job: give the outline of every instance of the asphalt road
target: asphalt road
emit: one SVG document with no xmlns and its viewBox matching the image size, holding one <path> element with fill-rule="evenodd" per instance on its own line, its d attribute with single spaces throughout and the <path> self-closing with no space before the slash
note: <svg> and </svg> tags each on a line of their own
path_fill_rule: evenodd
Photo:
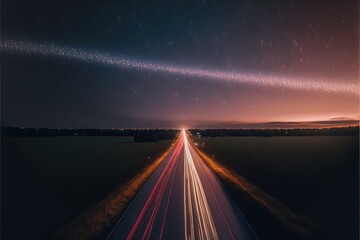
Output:
<svg viewBox="0 0 360 240">
<path fill-rule="evenodd" d="M 193 148 L 184 129 L 172 150 L 163 162 L 146 183 L 131 204 L 108 237 L 109 240 L 134 239 L 215 239 L 258 239 L 244 217 L 233 201 L 228 195 L 218 179 Z"/>
</svg>

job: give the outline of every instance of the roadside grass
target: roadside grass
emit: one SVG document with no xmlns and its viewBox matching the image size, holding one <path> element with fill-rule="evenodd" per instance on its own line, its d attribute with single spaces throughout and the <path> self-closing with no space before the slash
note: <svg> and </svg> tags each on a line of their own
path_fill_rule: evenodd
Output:
<svg viewBox="0 0 360 240">
<path fill-rule="evenodd" d="M 231 184 L 223 182 L 261 239 L 358 239 L 358 185 L 359 137 L 343 137 L 337 136 L 335 137 L 244 137 L 194 138 L 200 149 L 220 163 L 238 174 L 300 215 L 307 217 L 320 226 L 320 232 L 312 236 L 303 236 L 287 228 L 279 222 L 251 199 L 247 194 L 242 192 Z"/>
<path fill-rule="evenodd" d="M 170 140 L 165 141 L 142 143 L 134 143 L 132 138 L 126 137 L 8 137 L 2 139 L 3 158 L 2 163 L 2 208 L 3 238 L 8 239 L 49 239 L 52 234 L 72 220 L 91 206 L 102 200 L 116 188 L 127 182 L 141 170 L 160 156 L 172 144 Z"/>
</svg>

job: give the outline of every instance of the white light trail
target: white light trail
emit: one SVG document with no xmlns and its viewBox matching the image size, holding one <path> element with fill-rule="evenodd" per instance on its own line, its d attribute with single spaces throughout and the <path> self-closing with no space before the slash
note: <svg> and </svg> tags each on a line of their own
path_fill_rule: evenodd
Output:
<svg viewBox="0 0 360 240">
<path fill-rule="evenodd" d="M 185 131 L 186 130 L 182 130 L 184 141 L 184 201 L 185 239 L 193 240 L 198 239 L 203 240 L 210 239 L 215 240 L 219 239 L 219 237 L 215 226 L 214 221 L 207 199 L 200 177 L 195 166 L 194 161 L 190 152 L 189 145 Z M 190 231 L 188 233 L 188 226 L 190 227 Z"/>
<path fill-rule="evenodd" d="M 53 56 L 88 62 L 92 62 L 112 66 L 128 69 L 142 70 L 146 71 L 157 72 L 172 74 L 218 81 L 226 81 L 250 84 L 271 87 L 277 87 L 298 90 L 305 90 L 340 93 L 355 95 L 359 95 L 359 84 L 340 83 L 321 81 L 316 81 L 299 78 L 248 73 L 220 71 L 173 65 L 132 59 L 120 56 L 116 56 L 66 47 L 62 47 L 51 44 L 39 44 L 17 41 L 2 41 L 0 45 L 1 50 L 11 51 L 29 54 L 48 56 Z"/>
</svg>

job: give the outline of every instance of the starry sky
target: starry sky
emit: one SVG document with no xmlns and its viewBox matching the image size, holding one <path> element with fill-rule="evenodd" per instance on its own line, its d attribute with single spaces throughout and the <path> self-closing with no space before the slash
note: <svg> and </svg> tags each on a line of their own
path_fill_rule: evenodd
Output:
<svg viewBox="0 0 360 240">
<path fill-rule="evenodd" d="M 266 76 L 275 76 L 313 83 L 323 82 L 340 85 L 353 86 L 359 92 L 359 4 L 357 0 L 337 1 L 282 1 L 147 1 L 87 1 L 3 0 L 1 10 L 1 41 L 25 42 L 59 46 L 151 62 L 228 72 L 236 72 Z M 2 124 L 31 127 L 72 128 L 126 128 L 133 127 L 156 128 L 197 127 L 203 128 L 232 127 L 318 127 L 357 124 L 359 117 L 359 95 L 333 91 L 309 90 L 251 84 L 220 79 L 212 81 L 192 76 L 140 69 L 121 68 L 90 61 L 80 61 L 68 58 L 7 51 L 2 50 L 1 57 Z"/>
</svg>

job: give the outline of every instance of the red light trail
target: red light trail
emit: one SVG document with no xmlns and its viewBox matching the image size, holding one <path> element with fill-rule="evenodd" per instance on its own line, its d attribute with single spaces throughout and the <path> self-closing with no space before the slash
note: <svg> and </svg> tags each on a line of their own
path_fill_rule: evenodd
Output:
<svg viewBox="0 0 360 240">
<path fill-rule="evenodd" d="M 228 239 L 258 239 L 237 207 L 225 192 L 222 185 L 214 174 L 204 162 L 193 148 L 189 141 L 185 130 L 183 130 L 173 149 L 167 157 L 146 183 L 132 203 L 127 211 L 119 221 L 109 236 L 108 240 L 117 239 L 140 239 L 144 240 L 151 239 Z"/>
</svg>

